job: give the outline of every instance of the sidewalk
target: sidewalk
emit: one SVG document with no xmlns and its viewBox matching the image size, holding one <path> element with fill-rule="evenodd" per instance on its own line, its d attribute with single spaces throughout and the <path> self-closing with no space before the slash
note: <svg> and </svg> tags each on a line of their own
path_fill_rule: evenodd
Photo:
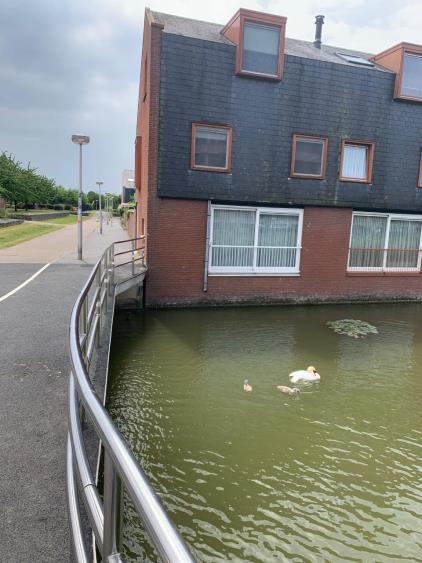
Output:
<svg viewBox="0 0 422 563">
<path fill-rule="evenodd" d="M 7 561 L 55 563 L 73 561 L 68 523 L 66 494 L 65 461 L 67 426 L 67 387 L 69 370 L 68 337 L 70 312 L 77 296 L 91 269 L 90 265 L 97 260 L 105 247 L 115 240 L 127 239 L 127 235 L 120 227 L 117 219 L 112 226 L 104 225 L 104 235 L 98 235 L 95 220 L 84 222 L 85 231 L 83 263 L 75 259 L 75 226 L 58 241 L 55 235 L 62 235 L 66 228 L 0 252 L 0 279 L 6 278 L 9 288 L 22 282 L 23 273 L 37 270 L 48 261 L 55 261 L 29 284 L 0 303 L 0 440 L 2 452 L 0 458 L 0 496 L 1 516 L 0 539 L 0 561 Z M 72 246 L 63 251 L 67 239 Z M 3 256 L 6 252 L 12 250 L 14 255 Z"/>
<path fill-rule="evenodd" d="M 77 262 L 77 224 L 65 226 L 61 229 L 48 233 L 14 246 L 0 250 L 0 263 L 30 263 L 43 264 L 59 260 L 63 260 L 68 263 Z M 99 235 L 99 225 L 94 217 L 83 222 L 83 240 L 84 244 L 83 255 L 84 263 L 93 263 L 103 249 L 114 241 L 127 238 L 127 234 L 120 226 L 119 218 L 114 218 L 112 225 L 103 224 L 103 235 Z"/>
</svg>

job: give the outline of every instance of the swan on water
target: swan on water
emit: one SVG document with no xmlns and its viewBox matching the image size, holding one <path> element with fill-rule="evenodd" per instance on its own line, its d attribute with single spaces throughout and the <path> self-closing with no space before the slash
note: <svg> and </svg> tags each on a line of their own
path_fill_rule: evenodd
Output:
<svg viewBox="0 0 422 563">
<path fill-rule="evenodd" d="M 252 391 L 252 387 L 248 382 L 248 380 L 246 380 L 244 381 L 243 390 L 247 392 L 251 392 Z"/>
<path fill-rule="evenodd" d="M 300 389 L 296 387 L 291 387 L 283 385 L 280 385 L 276 387 L 283 393 L 290 395 L 295 395 L 299 393 L 300 393 Z"/>
<path fill-rule="evenodd" d="M 295 371 L 289 374 L 289 378 L 292 383 L 296 383 L 302 381 L 316 381 L 320 380 L 320 376 L 316 370 L 314 366 L 310 366 L 305 370 L 301 370 Z"/>
</svg>

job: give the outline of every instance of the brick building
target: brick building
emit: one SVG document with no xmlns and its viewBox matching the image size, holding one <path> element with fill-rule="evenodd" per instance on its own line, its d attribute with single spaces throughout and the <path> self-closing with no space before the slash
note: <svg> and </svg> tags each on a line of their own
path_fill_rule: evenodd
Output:
<svg viewBox="0 0 422 563">
<path fill-rule="evenodd" d="M 147 11 L 145 15 L 135 157 L 135 178 L 137 206 L 137 235 L 146 234 L 148 273 L 146 287 L 146 305 L 237 302 L 284 302 L 395 299 L 422 298 L 421 257 L 422 210 L 422 47 L 404 42 L 376 56 L 324 45 L 320 40 L 323 18 L 318 15 L 316 41 L 310 42 L 285 38 L 286 18 L 241 9 L 226 26 Z"/>
</svg>

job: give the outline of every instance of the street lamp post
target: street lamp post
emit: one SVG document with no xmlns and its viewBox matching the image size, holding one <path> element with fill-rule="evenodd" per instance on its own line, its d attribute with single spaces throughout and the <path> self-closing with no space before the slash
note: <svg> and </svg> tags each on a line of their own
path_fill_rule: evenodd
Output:
<svg viewBox="0 0 422 563">
<path fill-rule="evenodd" d="M 100 226 L 100 234 L 102 234 L 102 210 L 101 191 L 101 185 L 105 182 L 99 181 L 97 181 L 96 184 L 98 185 L 99 197 L 99 208 Z"/>
<path fill-rule="evenodd" d="M 77 135 L 72 135 L 72 142 L 79 145 L 79 183 L 78 206 L 77 222 L 78 224 L 78 260 L 82 260 L 82 198 L 83 194 L 82 183 L 82 146 L 88 144 L 90 140 L 89 136 Z"/>
</svg>

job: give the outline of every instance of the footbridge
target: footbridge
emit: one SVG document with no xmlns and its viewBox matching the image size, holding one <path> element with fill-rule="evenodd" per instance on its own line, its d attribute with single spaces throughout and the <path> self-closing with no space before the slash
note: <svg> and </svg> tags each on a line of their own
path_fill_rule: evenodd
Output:
<svg viewBox="0 0 422 563">
<path fill-rule="evenodd" d="M 119 543 L 119 531 L 122 517 L 120 500 L 124 492 L 128 495 L 160 559 L 174 563 L 190 562 L 194 560 L 189 550 L 153 489 L 141 467 L 108 413 L 104 406 L 107 370 L 114 307 L 136 307 L 142 305 L 142 288 L 147 269 L 145 264 L 144 237 L 112 243 L 96 263 L 74 305 L 71 317 L 69 337 L 71 367 L 68 395 L 68 411 L 69 423 L 66 466 L 67 474 L 67 491 L 72 542 L 77 563 L 87 563 L 92 561 L 123 562 L 124 558 Z"/>
</svg>

